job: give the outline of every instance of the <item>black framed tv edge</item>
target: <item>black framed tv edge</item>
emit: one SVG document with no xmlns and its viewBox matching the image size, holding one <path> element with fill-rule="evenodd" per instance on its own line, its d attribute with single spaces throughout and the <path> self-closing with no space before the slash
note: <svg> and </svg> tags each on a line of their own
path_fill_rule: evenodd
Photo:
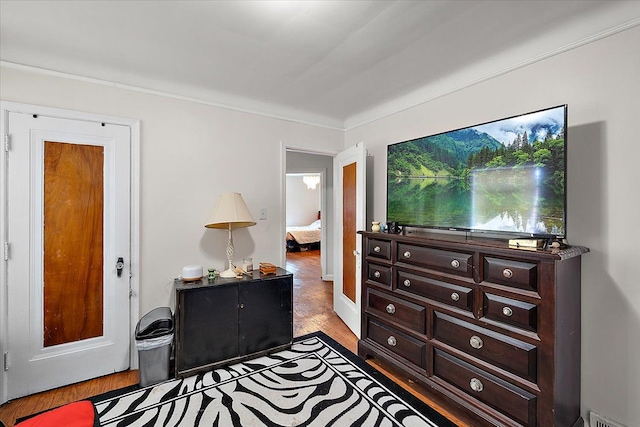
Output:
<svg viewBox="0 0 640 427">
<path fill-rule="evenodd" d="M 392 144 L 387 147 L 387 220 L 403 228 L 411 227 L 470 232 L 552 240 L 566 239 L 566 182 L 567 104 Z"/>
</svg>

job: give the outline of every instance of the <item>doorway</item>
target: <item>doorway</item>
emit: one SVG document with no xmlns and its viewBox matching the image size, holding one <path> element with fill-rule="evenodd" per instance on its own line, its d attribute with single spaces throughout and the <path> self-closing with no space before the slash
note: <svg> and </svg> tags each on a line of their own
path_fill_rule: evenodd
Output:
<svg viewBox="0 0 640 427">
<path fill-rule="evenodd" d="M 309 232 L 309 239 L 300 248 L 304 250 L 314 250 L 319 257 L 320 270 L 317 275 L 325 281 L 333 281 L 333 273 L 332 249 L 333 245 L 332 233 L 333 221 L 333 154 L 328 154 L 302 151 L 297 149 L 284 148 L 285 160 L 285 179 L 283 191 L 284 212 L 286 212 L 285 227 L 290 225 L 313 228 L 319 226 L 319 230 Z M 283 232 L 283 265 L 286 260 L 287 248 L 287 233 L 286 228 Z M 298 250 L 298 245 L 292 242 L 289 246 L 293 246 L 294 250 Z M 319 234 L 319 242 L 313 242 L 315 235 Z M 317 184 L 312 180 L 316 177 L 320 178 Z M 292 199 L 290 195 L 291 191 L 296 193 Z M 297 209 L 292 204 L 299 205 L 301 209 Z M 304 182 L 306 176 L 309 184 Z M 295 183 L 296 189 L 290 186 Z M 319 196 L 319 201 L 313 198 Z"/>
<path fill-rule="evenodd" d="M 324 171 L 311 171 L 303 173 L 286 173 L 286 210 L 285 214 L 286 232 L 286 250 L 288 255 L 293 252 L 311 252 L 320 255 L 322 236 L 322 200 L 323 197 L 325 176 Z"/>
</svg>

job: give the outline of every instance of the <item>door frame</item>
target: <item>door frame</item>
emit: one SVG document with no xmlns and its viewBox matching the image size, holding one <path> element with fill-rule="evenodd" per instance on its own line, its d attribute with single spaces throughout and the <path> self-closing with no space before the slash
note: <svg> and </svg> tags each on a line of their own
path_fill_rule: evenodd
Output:
<svg viewBox="0 0 640 427">
<path fill-rule="evenodd" d="M 321 201 L 321 216 L 323 220 L 332 213 L 327 212 L 327 200 L 326 177 L 327 171 L 323 168 L 309 168 L 304 170 L 299 168 L 291 171 L 287 171 L 286 157 L 287 151 L 291 151 L 306 154 L 327 156 L 335 158 L 338 152 L 332 151 L 313 150 L 306 147 L 301 147 L 287 144 L 283 141 L 280 141 L 281 159 L 281 179 L 280 198 L 282 215 L 280 219 L 280 234 L 284 244 L 286 237 L 286 183 L 287 173 L 302 173 L 306 172 L 321 173 L 322 196 Z M 333 281 L 333 272 L 327 272 L 327 256 L 330 256 L 326 250 L 321 250 L 321 268 L 322 280 L 327 281 Z M 324 225 L 321 229 L 321 248 L 327 248 L 324 244 L 327 240 L 329 232 Z M 286 247 L 283 243 L 280 255 L 280 265 L 284 267 L 286 264 Z"/>
<path fill-rule="evenodd" d="M 130 369 L 138 369 L 138 356 L 136 351 L 134 334 L 139 314 L 140 258 L 140 120 L 103 115 L 7 101 L 0 101 L 0 135 L 2 135 L 2 149 L 0 149 L 0 174 L 3 178 L 4 185 L 0 185 L 0 242 L 2 246 L 2 255 L 0 266 L 0 404 L 6 402 L 8 394 L 7 385 L 7 373 L 5 369 L 8 333 L 8 275 L 7 262 L 11 255 L 10 244 L 7 240 L 8 234 L 8 195 L 7 164 L 10 153 L 11 140 L 8 134 L 9 112 L 38 115 L 54 118 L 113 124 L 129 127 L 131 143 L 130 188 L 131 229 L 130 252 L 130 290 L 131 294 L 129 304 L 130 327 L 129 336 L 129 359 Z"/>
</svg>

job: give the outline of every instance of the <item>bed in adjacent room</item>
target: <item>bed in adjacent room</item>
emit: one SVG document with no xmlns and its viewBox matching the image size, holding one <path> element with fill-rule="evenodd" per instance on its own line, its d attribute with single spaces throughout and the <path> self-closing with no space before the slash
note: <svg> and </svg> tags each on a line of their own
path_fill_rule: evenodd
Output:
<svg viewBox="0 0 640 427">
<path fill-rule="evenodd" d="M 286 227 L 287 234 L 286 235 L 286 243 L 287 251 L 292 251 L 305 250 L 317 246 L 319 247 L 321 239 L 321 220 L 319 219 L 306 226 L 292 226 Z"/>
</svg>

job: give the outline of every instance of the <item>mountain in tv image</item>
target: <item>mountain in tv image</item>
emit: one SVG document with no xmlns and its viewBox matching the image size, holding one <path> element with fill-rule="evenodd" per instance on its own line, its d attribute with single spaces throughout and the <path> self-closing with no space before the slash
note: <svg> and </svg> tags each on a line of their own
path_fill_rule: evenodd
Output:
<svg viewBox="0 0 640 427">
<path fill-rule="evenodd" d="M 395 144 L 388 147 L 388 205 L 387 220 L 407 225 L 508 232 L 543 235 L 564 235 L 565 195 L 565 139 L 564 106 Z"/>
</svg>

